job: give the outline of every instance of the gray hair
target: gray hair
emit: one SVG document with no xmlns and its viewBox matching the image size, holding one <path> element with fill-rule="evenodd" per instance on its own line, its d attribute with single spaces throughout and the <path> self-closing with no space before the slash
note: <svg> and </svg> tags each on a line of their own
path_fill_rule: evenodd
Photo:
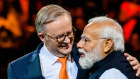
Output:
<svg viewBox="0 0 140 79">
<path fill-rule="evenodd" d="M 37 14 L 36 21 L 35 19 L 35 24 L 37 32 L 38 33 L 46 32 L 43 30 L 45 29 L 45 25 L 48 23 L 55 21 L 57 17 L 58 18 L 60 16 L 64 15 L 62 14 L 67 14 L 70 18 L 71 20 L 71 16 L 69 12 L 63 8 L 57 5 L 52 4 L 45 6 L 42 8 L 41 9 Z"/>
<path fill-rule="evenodd" d="M 121 25 L 116 21 L 112 19 L 105 16 L 99 16 L 101 17 L 96 17 L 89 20 L 89 24 L 94 22 L 98 22 L 102 24 L 103 24 L 104 27 L 101 29 L 100 37 L 103 38 L 111 38 L 113 40 L 114 44 L 114 50 L 116 51 L 120 50 L 120 51 L 124 52 L 125 48 L 124 47 L 124 42 L 123 31 Z M 104 23 L 107 22 L 105 21 L 110 22 L 115 24 L 115 27 L 110 27 L 113 25 L 109 24 L 111 25 Z"/>
</svg>

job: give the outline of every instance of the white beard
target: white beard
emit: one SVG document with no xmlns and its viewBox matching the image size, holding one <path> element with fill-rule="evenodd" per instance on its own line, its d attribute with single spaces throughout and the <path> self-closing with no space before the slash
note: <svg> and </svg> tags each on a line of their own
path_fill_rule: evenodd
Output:
<svg viewBox="0 0 140 79">
<path fill-rule="evenodd" d="M 100 41 L 98 45 L 92 50 L 94 51 L 88 52 L 87 52 L 82 49 L 78 49 L 78 51 L 84 53 L 85 55 L 85 57 L 80 57 L 79 62 L 80 66 L 84 69 L 90 69 L 94 64 L 95 63 L 103 59 L 103 57 L 101 53 L 101 42 L 103 41 Z"/>
</svg>

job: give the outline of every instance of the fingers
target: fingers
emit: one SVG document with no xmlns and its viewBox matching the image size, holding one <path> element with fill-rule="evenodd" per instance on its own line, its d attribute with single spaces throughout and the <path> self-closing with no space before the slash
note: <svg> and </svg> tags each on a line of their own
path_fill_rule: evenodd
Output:
<svg viewBox="0 0 140 79">
<path fill-rule="evenodd" d="M 133 68 L 135 71 L 136 69 L 136 76 L 139 77 L 140 77 L 140 64 L 136 58 L 132 56 L 127 53 L 124 53 L 124 54 L 126 58 L 129 62 Z"/>
<path fill-rule="evenodd" d="M 136 59 L 135 58 L 135 57 L 132 56 L 127 53 L 124 53 L 125 56 L 128 61 L 130 62 Z"/>
<path fill-rule="evenodd" d="M 128 53 L 124 53 L 125 57 L 129 57 L 130 55 Z"/>
<path fill-rule="evenodd" d="M 140 69 L 138 69 L 136 73 L 136 76 L 139 77 L 140 77 Z"/>
<path fill-rule="evenodd" d="M 140 66 L 136 64 L 139 64 L 139 62 L 135 60 L 133 61 L 132 61 L 129 63 L 133 66 L 137 66 L 135 65 Z"/>
<path fill-rule="evenodd" d="M 137 59 L 136 58 L 131 56 L 130 54 L 126 59 L 130 62 L 133 61 L 137 61 Z"/>
<path fill-rule="evenodd" d="M 140 64 L 135 64 L 133 67 L 134 70 L 138 70 L 140 68 Z"/>
<path fill-rule="evenodd" d="M 136 70 L 136 76 L 139 77 L 140 75 L 140 64 L 136 58 L 134 57 L 128 57 L 127 59 L 130 63 L 134 70 Z"/>
</svg>

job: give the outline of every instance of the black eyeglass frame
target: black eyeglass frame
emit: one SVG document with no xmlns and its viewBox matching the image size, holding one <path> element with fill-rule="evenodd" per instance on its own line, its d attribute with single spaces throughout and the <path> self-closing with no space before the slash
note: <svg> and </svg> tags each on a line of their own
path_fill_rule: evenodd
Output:
<svg viewBox="0 0 140 79">
<path fill-rule="evenodd" d="M 74 37 L 76 31 L 77 31 L 75 27 L 73 26 L 72 25 L 72 30 L 69 32 L 65 34 L 58 36 L 54 37 L 50 35 L 49 35 L 46 33 L 43 34 L 47 36 L 47 37 L 51 37 L 50 38 L 55 40 L 59 43 L 65 42 L 64 41 L 66 37 L 67 36 L 70 40 L 69 36 L 72 32 Z M 64 38 L 62 41 L 58 41 L 59 37 L 60 39 L 61 37 L 65 37 Z"/>
</svg>

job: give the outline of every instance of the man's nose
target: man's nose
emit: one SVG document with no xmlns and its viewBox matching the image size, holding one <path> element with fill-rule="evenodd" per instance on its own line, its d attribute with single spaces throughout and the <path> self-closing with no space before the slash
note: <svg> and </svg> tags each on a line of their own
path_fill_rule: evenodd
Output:
<svg viewBox="0 0 140 79">
<path fill-rule="evenodd" d="M 77 48 L 83 48 L 84 42 L 81 40 L 80 40 L 77 45 Z"/>
<path fill-rule="evenodd" d="M 70 37 L 69 39 L 67 35 L 64 40 L 65 43 L 70 43 Z"/>
</svg>

